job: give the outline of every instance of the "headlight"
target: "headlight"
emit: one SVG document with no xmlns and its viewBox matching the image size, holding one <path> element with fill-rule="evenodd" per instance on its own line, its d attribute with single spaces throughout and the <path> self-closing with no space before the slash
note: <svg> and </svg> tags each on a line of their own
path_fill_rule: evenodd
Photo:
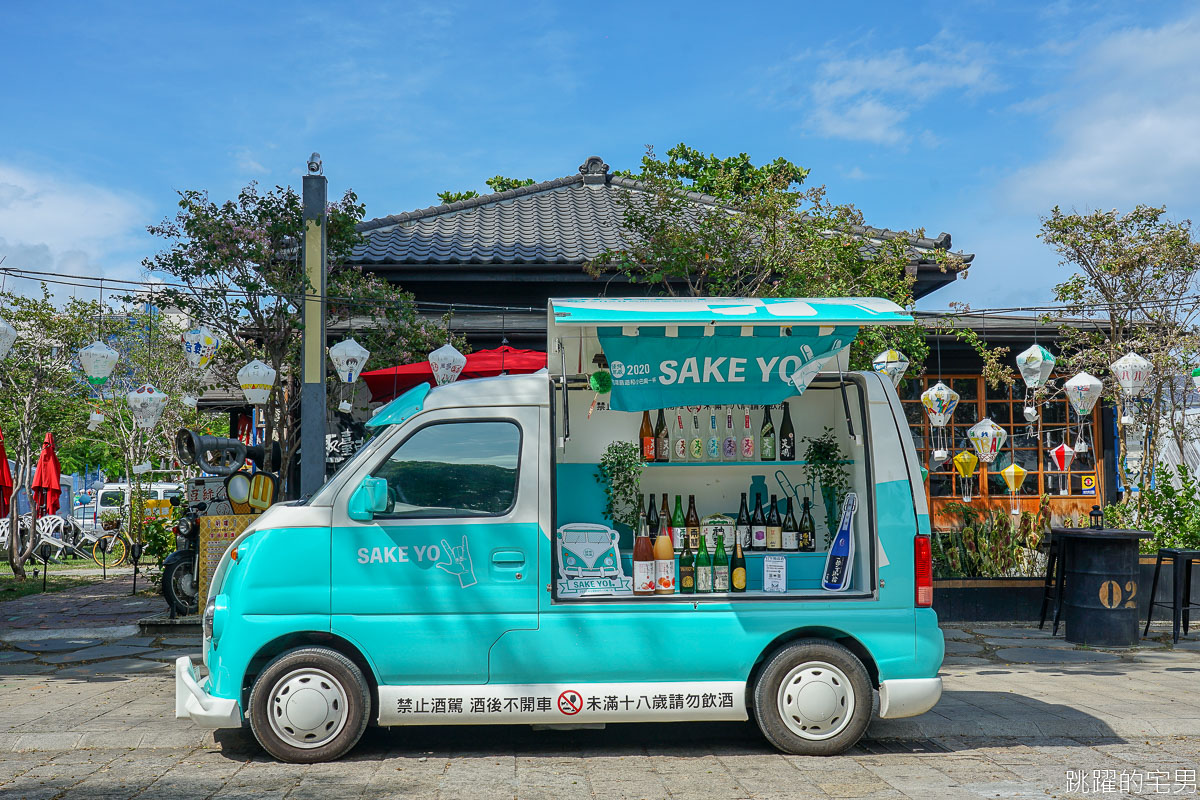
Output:
<svg viewBox="0 0 1200 800">
<path fill-rule="evenodd" d="M 208 600 L 203 616 L 202 621 L 203 636 L 207 639 L 212 639 L 213 635 L 214 620 L 216 608 L 216 603 L 215 598 Z"/>
</svg>

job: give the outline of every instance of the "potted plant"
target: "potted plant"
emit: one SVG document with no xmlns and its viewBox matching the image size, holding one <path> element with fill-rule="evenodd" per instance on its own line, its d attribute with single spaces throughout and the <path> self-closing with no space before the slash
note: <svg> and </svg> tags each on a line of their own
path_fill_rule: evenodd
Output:
<svg viewBox="0 0 1200 800">
<path fill-rule="evenodd" d="M 850 487 L 849 474 L 845 466 L 848 461 L 837 440 L 835 430 L 826 426 L 819 437 L 805 437 L 807 445 L 804 455 L 804 472 L 811 491 L 819 491 L 825 510 L 827 528 L 824 539 L 827 548 L 839 521 L 840 506 Z"/>
<path fill-rule="evenodd" d="M 120 529 L 122 522 L 122 516 L 119 511 L 104 511 L 100 517 L 100 524 L 102 529 L 106 531 L 116 531 Z"/>
<path fill-rule="evenodd" d="M 608 446 L 601 457 L 596 479 L 605 489 L 605 501 L 604 516 L 616 526 L 626 528 L 636 534 L 641 510 L 639 501 L 640 493 L 640 476 L 644 468 L 638 444 L 625 441 L 615 441 Z"/>
</svg>

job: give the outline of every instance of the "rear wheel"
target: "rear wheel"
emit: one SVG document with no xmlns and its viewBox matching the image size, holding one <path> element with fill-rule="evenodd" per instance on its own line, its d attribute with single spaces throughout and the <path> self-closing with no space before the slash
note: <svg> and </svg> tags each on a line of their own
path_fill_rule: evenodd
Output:
<svg viewBox="0 0 1200 800">
<path fill-rule="evenodd" d="M 834 642 L 820 639 L 802 639 L 784 646 L 770 657 L 755 683 L 753 697 L 756 722 L 766 739 L 783 752 L 801 755 L 835 755 L 853 746 L 865 732 L 871 716 L 872 690 L 869 676 L 861 661 L 848 649 Z"/>
<path fill-rule="evenodd" d="M 184 558 L 173 562 L 165 567 L 161 580 L 164 597 L 177 615 L 185 616 L 196 613 L 199 609 L 198 583 L 194 568 L 196 561 L 194 553 L 187 553 Z"/>
<path fill-rule="evenodd" d="M 92 558 L 100 566 L 120 566 L 128 556 L 128 546 L 124 537 L 116 533 L 109 533 L 97 539 L 92 549 Z"/>
<path fill-rule="evenodd" d="M 250 723 L 255 736 L 266 751 L 279 760 L 294 763 L 310 763 L 334 760 L 348 752 L 358 741 L 366 728 L 371 708 L 370 691 L 361 670 L 341 653 L 324 647 L 305 647 L 283 653 L 271 662 L 256 679 L 250 694 Z"/>
</svg>

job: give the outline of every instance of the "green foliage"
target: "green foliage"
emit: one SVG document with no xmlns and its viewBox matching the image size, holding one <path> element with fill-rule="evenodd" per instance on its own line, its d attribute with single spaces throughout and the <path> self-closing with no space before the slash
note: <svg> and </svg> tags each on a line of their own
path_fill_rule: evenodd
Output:
<svg viewBox="0 0 1200 800">
<path fill-rule="evenodd" d="M 536 183 L 532 178 L 518 179 L 497 175 L 485 182 L 494 194 Z M 448 190 L 436 193 L 442 204 L 449 204 L 481 196 L 475 190 L 453 191 Z"/>
<path fill-rule="evenodd" d="M 155 566 L 161 569 L 164 561 L 175 549 L 176 541 L 173 527 L 175 519 L 156 518 L 143 526 L 144 556 L 153 559 Z"/>
<path fill-rule="evenodd" d="M 829 545 L 838 523 L 841 504 L 850 488 L 850 477 L 845 465 L 846 457 L 840 446 L 833 428 L 825 427 L 823 433 L 816 437 L 803 437 L 803 441 L 807 442 L 803 457 L 804 461 L 803 469 L 810 495 L 817 496 L 818 490 L 826 512 L 825 545 Z"/>
<path fill-rule="evenodd" d="M 935 531 L 931 538 L 934 572 L 936 578 L 981 578 L 1035 576 L 1044 573 L 1044 558 L 1039 549 L 1048 532 L 1050 519 L 1049 496 L 1044 495 L 1037 514 L 1025 511 L 1016 516 L 1005 510 L 984 511 L 963 503 L 953 502 L 945 504 L 944 513 L 958 518 L 957 524 L 950 531 Z"/>
<path fill-rule="evenodd" d="M 852 206 L 830 202 L 823 187 L 801 189 L 808 171 L 781 158 L 758 168 L 743 154 L 730 158 L 706 156 L 682 144 L 668 151 L 667 161 L 660 160 L 649 147 L 638 178 L 644 183 L 644 191 L 621 193 L 622 225 L 628 246 L 604 253 L 586 267 L 595 278 L 619 273 L 633 283 L 647 284 L 667 295 L 772 297 L 789 296 L 879 296 L 911 308 L 915 278 L 907 274 L 912 252 L 905 236 L 865 244 L 862 214 Z M 866 369 L 875 353 L 892 346 L 902 349 L 917 370 L 929 351 L 920 327 L 863 329 L 851 353 L 852 369 Z M 720 199 L 718 204 L 703 204 L 688 194 L 697 190 Z M 946 269 L 954 257 L 940 252 L 937 257 Z"/>
<path fill-rule="evenodd" d="M 601 458 L 595 478 L 604 488 L 606 502 L 604 512 L 605 518 L 615 523 L 620 523 L 637 532 L 641 510 L 639 506 L 640 476 L 644 468 L 639 447 L 636 443 L 625 441 L 613 441 L 606 449 Z"/>
<path fill-rule="evenodd" d="M 204 191 L 181 191 L 178 215 L 148 229 L 166 242 L 166 248 L 142 263 L 149 269 L 172 276 L 174 285 L 159 290 L 163 305 L 171 305 L 216 331 L 224 342 L 208 375 L 227 388 L 236 389 L 236 371 L 253 358 L 260 358 L 278 372 L 277 382 L 263 411 L 266 441 L 279 441 L 283 464 L 269 465 L 285 479 L 299 446 L 298 414 L 303 297 L 312 289 L 301 267 L 301 247 L 304 229 L 301 196 L 290 188 L 278 186 L 264 193 L 251 183 L 235 199 L 217 204 Z M 419 318 L 411 295 L 382 279 L 344 263 L 361 236 L 356 229 L 366 210 L 352 190 L 328 204 L 326 216 L 328 325 L 349 330 L 371 351 L 373 363 L 384 364 L 423 355 L 449 338 L 443 326 Z M 330 405 L 336 408 L 338 395 L 330 392 Z M 285 485 L 285 496 L 295 492 Z"/>
<path fill-rule="evenodd" d="M 1153 553 L 1162 548 L 1200 549 L 1200 485 L 1195 474 L 1185 465 L 1180 464 L 1173 470 L 1162 464 L 1156 471 L 1154 485 L 1132 492 L 1125 503 L 1107 505 L 1104 510 L 1106 526 L 1151 531 L 1154 537 L 1140 542 L 1142 552 Z"/>
</svg>

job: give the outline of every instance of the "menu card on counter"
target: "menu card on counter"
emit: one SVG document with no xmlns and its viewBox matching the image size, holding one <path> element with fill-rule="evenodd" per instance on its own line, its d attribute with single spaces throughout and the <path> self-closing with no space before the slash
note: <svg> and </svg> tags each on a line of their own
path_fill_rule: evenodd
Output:
<svg viewBox="0 0 1200 800">
<path fill-rule="evenodd" d="M 787 593 L 787 557 L 780 555 L 766 555 L 763 560 L 763 592 Z"/>
</svg>

